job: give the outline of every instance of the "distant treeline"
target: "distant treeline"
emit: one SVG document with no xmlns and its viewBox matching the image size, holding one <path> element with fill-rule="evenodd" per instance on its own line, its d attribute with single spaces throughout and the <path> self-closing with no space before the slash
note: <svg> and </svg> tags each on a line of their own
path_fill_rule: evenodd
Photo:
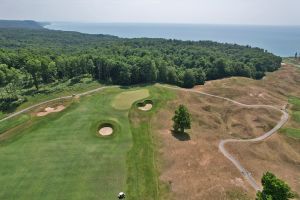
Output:
<svg viewBox="0 0 300 200">
<path fill-rule="evenodd" d="M 43 24 L 47 25 L 46 24 L 48 23 L 40 23 L 35 21 L 29 20 L 23 20 L 25 21 L 17 20 L 0 20 L 0 28 L 15 28 L 32 29 L 43 29 Z"/>
<path fill-rule="evenodd" d="M 259 79 L 263 77 L 266 72 L 274 71 L 280 67 L 281 58 L 258 48 L 233 44 L 224 44 L 208 41 L 201 41 L 197 42 L 161 39 L 125 39 L 107 35 L 92 35 L 73 32 L 55 31 L 44 29 L 35 30 L 23 29 L 0 29 L 0 86 L 7 88 L 7 92 L 12 91 L 17 88 L 35 86 L 38 90 L 40 84 L 45 84 L 61 80 L 71 79 L 75 81 L 84 75 L 89 75 L 99 82 L 126 85 L 145 83 L 153 83 L 157 82 L 174 84 L 180 86 L 190 88 L 197 84 L 203 84 L 207 80 L 217 79 L 232 76 L 241 76 Z"/>
</svg>

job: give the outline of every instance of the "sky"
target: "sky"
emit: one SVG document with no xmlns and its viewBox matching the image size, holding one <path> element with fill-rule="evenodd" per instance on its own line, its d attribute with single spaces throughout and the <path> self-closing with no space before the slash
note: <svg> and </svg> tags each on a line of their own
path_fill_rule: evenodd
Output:
<svg viewBox="0 0 300 200">
<path fill-rule="evenodd" d="M 119 22 L 142 23 L 182 23 L 205 24 L 218 24 L 273 25 L 300 25 L 300 0 L 0 0 L 0 19 L 8 19 L 46 21 L 98 22 Z"/>
</svg>

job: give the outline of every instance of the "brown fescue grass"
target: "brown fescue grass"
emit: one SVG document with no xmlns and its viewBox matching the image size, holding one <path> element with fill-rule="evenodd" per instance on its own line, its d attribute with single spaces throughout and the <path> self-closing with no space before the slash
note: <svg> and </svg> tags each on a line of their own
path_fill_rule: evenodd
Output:
<svg viewBox="0 0 300 200">
<path fill-rule="evenodd" d="M 228 138 L 251 138 L 256 137 L 271 129 L 280 118 L 280 113 L 276 111 L 267 109 L 248 109 L 241 107 L 234 107 L 231 103 L 205 96 L 183 92 L 178 92 L 178 98 L 167 104 L 164 109 L 159 112 L 151 124 L 161 141 L 159 151 L 162 162 L 160 179 L 167 184 L 171 194 L 171 199 L 189 199 L 193 200 L 206 199 L 254 199 L 255 191 L 251 188 L 231 162 L 226 159 L 218 150 L 218 145 L 221 139 Z M 281 108 L 287 105 L 288 95 L 300 96 L 300 71 L 292 66 L 285 66 L 279 70 L 269 74 L 262 80 L 253 80 L 245 78 L 231 78 L 209 82 L 203 86 L 195 87 L 199 90 L 233 99 L 248 104 L 264 104 L 273 105 Z M 230 150 L 253 175 L 258 182 L 265 171 L 270 170 L 291 185 L 293 190 L 300 192 L 300 147 L 299 142 L 281 135 L 276 135 L 265 142 L 248 144 L 227 145 Z M 192 115 L 192 129 L 187 131 L 190 136 L 190 140 L 181 141 L 171 134 L 173 112 L 179 104 L 186 104 Z"/>
</svg>

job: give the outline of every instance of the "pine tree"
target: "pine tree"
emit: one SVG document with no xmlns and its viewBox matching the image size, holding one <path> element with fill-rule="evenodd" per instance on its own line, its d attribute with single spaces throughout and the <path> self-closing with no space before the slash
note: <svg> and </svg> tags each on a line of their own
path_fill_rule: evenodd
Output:
<svg viewBox="0 0 300 200">
<path fill-rule="evenodd" d="M 190 129 L 191 127 L 191 123 L 190 114 L 188 110 L 184 105 L 180 105 L 176 111 L 174 117 L 171 119 L 174 121 L 174 125 L 173 126 L 175 132 L 177 132 L 184 133 L 184 129 Z"/>
</svg>

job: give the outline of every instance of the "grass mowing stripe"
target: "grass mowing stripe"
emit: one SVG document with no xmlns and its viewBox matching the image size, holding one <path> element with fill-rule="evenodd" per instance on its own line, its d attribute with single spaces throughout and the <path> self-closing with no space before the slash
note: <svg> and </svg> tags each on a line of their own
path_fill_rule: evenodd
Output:
<svg viewBox="0 0 300 200">
<path fill-rule="evenodd" d="M 130 109 L 129 117 L 131 125 L 131 130 L 133 138 L 133 145 L 131 149 L 128 154 L 127 163 L 128 167 L 127 186 L 128 198 L 132 200 L 155 200 L 160 199 L 161 195 L 160 193 L 161 191 L 159 179 L 159 173 L 156 165 L 157 163 L 155 143 L 155 137 L 152 132 L 150 126 L 152 117 L 155 117 L 155 113 L 169 100 L 171 100 L 175 96 L 173 92 L 167 89 L 158 87 L 149 87 L 150 92 L 151 96 L 147 98 L 153 100 L 153 109 L 148 112 L 139 111 L 135 105 Z"/>
</svg>

